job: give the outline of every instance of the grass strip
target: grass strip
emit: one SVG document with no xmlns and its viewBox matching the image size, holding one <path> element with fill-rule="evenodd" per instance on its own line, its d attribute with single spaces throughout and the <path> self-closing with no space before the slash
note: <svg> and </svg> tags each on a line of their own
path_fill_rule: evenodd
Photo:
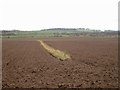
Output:
<svg viewBox="0 0 120 90">
<path fill-rule="evenodd" d="M 48 45 L 44 42 L 42 40 L 38 40 L 41 44 L 47 51 L 49 53 L 55 57 L 61 60 L 71 59 L 70 54 L 67 53 L 59 50 L 58 49 L 54 49 L 54 48 Z"/>
</svg>

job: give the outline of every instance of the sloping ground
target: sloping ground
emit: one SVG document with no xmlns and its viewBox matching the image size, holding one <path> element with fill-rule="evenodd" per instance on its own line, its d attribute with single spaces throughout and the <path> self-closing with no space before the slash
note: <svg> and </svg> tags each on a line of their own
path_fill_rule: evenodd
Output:
<svg viewBox="0 0 120 90">
<path fill-rule="evenodd" d="M 44 88 L 49 87 L 47 88 L 66 87 L 73 87 L 84 88 L 95 87 L 110 88 L 117 87 L 118 85 L 118 76 L 117 69 L 118 71 L 117 64 L 117 50 L 118 50 L 116 46 L 117 45 L 116 40 L 108 40 L 96 39 L 98 40 L 92 39 L 86 39 L 66 38 L 60 39 L 55 38 L 57 39 L 43 39 L 47 42 L 46 43 L 54 47 L 64 51 L 65 50 L 69 52 L 72 56 L 72 60 L 62 61 L 59 60 L 50 55 L 40 44 L 39 42 L 30 40 L 3 40 L 3 84 L 2 84 L 4 88 L 13 87 L 17 87 L 28 88 L 32 87 L 39 88 Z"/>
<path fill-rule="evenodd" d="M 80 76 L 80 78 L 85 78 L 82 80 L 85 80 L 85 84 L 89 85 L 86 87 L 117 87 L 118 85 L 118 41 L 117 39 L 105 38 L 62 38 L 60 39 L 45 39 L 46 43 L 47 43 L 52 46 L 61 50 L 65 50 L 69 52 L 72 56 L 72 62 L 77 63 L 76 65 L 75 63 L 75 67 L 80 67 L 77 69 L 78 68 L 73 68 L 76 69 L 81 72 L 83 72 L 81 73 L 76 74 L 76 76 L 76 77 L 79 77 L 77 75 L 81 75 Z M 83 68 L 81 68 L 81 64 L 82 65 L 86 66 Z M 84 71 L 85 73 L 86 74 L 82 75 L 83 73 Z M 82 82 L 82 84 L 84 88 L 84 84 Z M 77 79 L 77 78 L 76 79 L 75 77 L 76 81 Z"/>
<path fill-rule="evenodd" d="M 35 41 L 31 41 L 13 40 L 3 41 L 3 87 L 34 87 L 34 85 L 41 87 L 43 86 L 43 88 L 45 83 L 46 85 L 47 81 L 43 82 L 41 81 L 44 80 L 44 76 L 46 78 L 48 78 L 49 74 L 48 76 L 46 72 L 53 64 L 55 67 L 54 63 L 55 59 L 51 56 L 41 47 L 39 42 Z"/>
</svg>

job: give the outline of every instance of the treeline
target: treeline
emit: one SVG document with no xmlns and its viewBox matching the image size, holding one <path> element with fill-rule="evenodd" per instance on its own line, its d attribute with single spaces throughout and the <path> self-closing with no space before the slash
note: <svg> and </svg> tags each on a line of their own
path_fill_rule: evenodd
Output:
<svg viewBox="0 0 120 90">
<path fill-rule="evenodd" d="M 116 31 L 112 31 L 108 32 L 104 31 L 105 32 L 76 32 L 70 33 L 66 32 L 62 33 L 56 32 L 58 33 L 53 33 L 55 37 L 69 36 L 117 36 L 118 34 L 118 32 Z"/>
<path fill-rule="evenodd" d="M 87 31 L 102 31 L 100 30 L 93 29 L 85 28 L 51 28 L 49 29 L 42 29 L 41 31 L 54 30 L 65 30 L 72 31 L 70 30 L 78 31 L 81 30 L 79 31 L 84 31 L 82 30 Z"/>
<path fill-rule="evenodd" d="M 6 36 L 7 35 L 11 36 L 16 34 L 16 32 L 20 32 L 20 30 L 2 30 L 1 32 L 2 36 Z"/>
<path fill-rule="evenodd" d="M 4 37 L 19 37 L 17 36 L 21 37 L 28 36 L 35 37 L 46 36 L 57 37 L 72 36 L 77 36 L 75 37 L 80 36 L 118 36 L 119 33 L 120 35 L 120 31 L 108 30 L 103 31 L 99 30 L 95 30 L 87 28 L 50 28 L 52 29 L 47 29 L 32 31 L 27 31 L 13 30 L 2 30 L 0 34 L 1 35 Z"/>
</svg>

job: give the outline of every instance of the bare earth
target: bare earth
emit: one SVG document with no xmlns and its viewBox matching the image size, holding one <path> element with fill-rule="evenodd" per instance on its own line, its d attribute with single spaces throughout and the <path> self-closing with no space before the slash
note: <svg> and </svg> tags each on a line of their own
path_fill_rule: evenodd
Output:
<svg viewBox="0 0 120 90">
<path fill-rule="evenodd" d="M 39 42 L 33 39 L 34 40 L 21 40 L 23 39 L 17 40 L 3 40 L 3 44 L 2 51 L 3 56 L 2 58 L 3 62 L 2 69 L 3 69 L 2 76 L 3 74 L 2 87 L 5 88 L 32 88 L 30 87 L 39 88 L 58 88 L 56 87 L 62 88 L 66 87 L 68 88 L 72 87 L 77 88 L 99 88 L 97 87 L 106 88 L 114 88 L 118 87 L 118 44 L 117 39 L 93 38 L 77 38 L 73 37 L 75 38 L 49 38 L 43 39 L 47 44 L 53 47 L 67 52 L 71 55 L 72 59 L 71 60 L 61 61 L 58 59 L 52 56 L 41 46 Z"/>
</svg>

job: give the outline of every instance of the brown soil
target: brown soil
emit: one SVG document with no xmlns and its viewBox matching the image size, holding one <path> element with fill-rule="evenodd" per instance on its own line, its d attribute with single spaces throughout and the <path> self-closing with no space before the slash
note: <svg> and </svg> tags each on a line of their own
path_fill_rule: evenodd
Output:
<svg viewBox="0 0 120 90">
<path fill-rule="evenodd" d="M 117 39 L 89 38 L 50 38 L 48 39 L 42 39 L 48 44 L 55 48 L 68 52 L 71 54 L 72 58 L 71 60 L 61 61 L 50 55 L 40 44 L 40 43 L 35 40 L 3 40 L 3 58 L 2 56 L 3 64 L 3 77 L 2 84 L 3 88 L 32 88 L 30 87 L 39 88 L 58 88 L 56 87 L 63 88 L 69 87 L 82 88 L 99 88 L 97 87 L 106 88 L 113 88 L 118 87 L 118 68 L 117 63 L 118 65 L 118 60 L 117 56 L 118 52 Z"/>
</svg>

